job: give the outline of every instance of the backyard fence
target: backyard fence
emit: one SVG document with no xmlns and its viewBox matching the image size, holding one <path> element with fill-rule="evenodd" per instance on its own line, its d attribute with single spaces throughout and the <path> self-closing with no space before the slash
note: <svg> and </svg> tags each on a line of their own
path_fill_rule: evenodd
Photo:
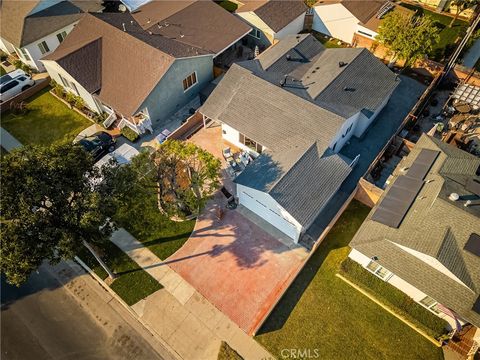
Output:
<svg viewBox="0 0 480 360">
<path fill-rule="evenodd" d="M 50 80 L 50 76 L 36 81 L 36 83 L 31 87 L 12 98 L 4 102 L 0 103 L 0 113 L 4 114 L 3 113 L 11 109 L 12 106 L 18 104 L 39 92 L 43 89 L 49 86 Z"/>
<path fill-rule="evenodd" d="M 168 136 L 168 139 L 179 140 L 185 140 L 192 136 L 195 133 L 202 128 L 203 124 L 203 118 L 201 114 L 197 111 L 184 122 L 186 123 L 183 124 Z"/>
</svg>

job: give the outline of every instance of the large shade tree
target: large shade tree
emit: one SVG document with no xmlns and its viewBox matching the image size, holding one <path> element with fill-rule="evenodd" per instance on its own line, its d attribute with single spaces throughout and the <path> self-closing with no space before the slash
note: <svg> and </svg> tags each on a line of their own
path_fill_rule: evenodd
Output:
<svg viewBox="0 0 480 360">
<path fill-rule="evenodd" d="M 405 67 L 409 67 L 417 60 L 425 56 L 432 51 L 433 47 L 439 40 L 439 30 L 434 21 L 429 16 L 413 16 L 391 11 L 383 20 L 377 36 L 377 40 L 391 51 L 392 55 L 389 66 L 392 66 L 399 59 L 405 60 Z"/>
<path fill-rule="evenodd" d="M 110 180 L 114 176 L 115 167 L 106 167 L 102 170 L 94 166 L 94 159 L 80 147 L 69 144 L 62 144 L 49 147 L 24 147 L 6 156 L 1 162 L 1 194 L 0 207 L 1 213 L 0 232 L 1 238 L 0 269 L 5 275 L 9 283 L 19 285 L 27 279 L 30 273 L 39 267 L 45 259 L 55 264 L 62 259 L 71 259 L 85 246 L 91 251 L 106 269 L 110 276 L 114 277 L 94 251 L 95 245 L 107 241 L 113 229 L 113 225 L 107 220 L 115 213 L 117 192 Z"/>
<path fill-rule="evenodd" d="M 158 209 L 164 215 L 172 219 L 179 220 L 184 219 L 189 216 L 196 216 L 204 207 L 206 203 L 220 184 L 220 161 L 211 154 L 192 143 L 169 140 L 150 153 L 143 153 L 133 159 L 131 165 L 121 170 L 131 174 L 125 174 L 125 178 L 134 178 L 135 180 L 130 180 L 132 197 L 139 191 L 150 191 L 156 195 Z"/>
</svg>

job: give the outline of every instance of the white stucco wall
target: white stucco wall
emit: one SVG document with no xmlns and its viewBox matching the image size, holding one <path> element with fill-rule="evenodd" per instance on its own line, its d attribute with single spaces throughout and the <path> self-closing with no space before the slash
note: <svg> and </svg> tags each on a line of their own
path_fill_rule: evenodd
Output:
<svg viewBox="0 0 480 360">
<path fill-rule="evenodd" d="M 229 142 L 235 146 L 250 153 L 255 157 L 259 155 L 259 154 L 247 146 L 241 143 L 239 137 L 240 133 L 237 130 L 226 124 L 222 124 L 222 137 Z M 262 147 L 262 151 L 266 149 L 265 147 Z"/>
<path fill-rule="evenodd" d="M 282 207 L 268 194 L 239 184 L 236 186 L 239 203 L 246 207 L 277 228 L 297 243 L 302 231 L 302 226 Z"/>
<path fill-rule="evenodd" d="M 0 49 L 4 52 L 8 54 L 15 52 L 15 49 L 13 45 L 5 39 L 4 39 L 0 37 Z"/>
<path fill-rule="evenodd" d="M 336 153 L 338 153 L 354 133 L 359 117 L 359 112 L 345 121 L 340 130 L 332 140 L 329 145 L 330 149 L 332 149 Z M 350 126 L 351 125 L 353 126 L 347 134 L 347 130 Z M 335 150 L 333 148 L 335 144 Z"/>
<path fill-rule="evenodd" d="M 314 15 L 312 29 L 319 32 L 341 40 L 347 43 L 351 44 L 353 39 L 354 34 L 357 29 L 357 27 L 359 20 L 350 13 L 341 3 L 335 4 L 314 6 Z"/>
<path fill-rule="evenodd" d="M 260 39 L 257 39 L 249 35 L 253 39 L 260 42 L 260 43 L 268 46 L 273 43 L 275 32 L 253 12 L 240 12 L 235 14 L 252 27 L 257 29 L 261 31 L 262 35 Z"/>
<path fill-rule="evenodd" d="M 361 112 L 359 115 L 354 135 L 357 137 L 361 137 L 376 118 L 386 105 L 388 102 L 393 93 L 393 92 L 388 96 L 387 96 L 381 104 L 375 111 L 373 115 L 369 118 L 363 114 Z"/>
<path fill-rule="evenodd" d="M 24 47 L 27 51 L 31 59 L 32 60 L 26 60 L 20 51 L 16 51 L 21 60 L 21 61 L 39 71 L 44 71 L 45 69 L 43 65 L 39 60 L 43 57 L 51 53 L 58 47 L 60 43 L 56 35 L 64 31 L 68 34 L 73 30 L 74 26 L 79 21 L 77 21 L 47 36 L 37 40 L 33 43 L 29 44 Z M 38 45 L 43 41 L 45 41 L 50 51 L 44 54 L 42 54 Z"/>
<path fill-rule="evenodd" d="M 58 74 L 69 81 L 74 83 L 79 93 L 79 95 L 85 102 L 88 107 L 92 110 L 96 112 L 101 112 L 96 103 L 92 95 L 79 83 L 59 65 L 54 61 L 48 60 L 44 62 L 45 68 L 49 75 L 54 80 L 59 84 L 63 86 L 63 84 Z M 67 88 L 68 91 L 70 91 L 76 95 L 75 92 Z"/>
<path fill-rule="evenodd" d="M 290 23 L 275 34 L 274 33 L 274 38 L 277 39 L 281 39 L 289 35 L 297 34 L 302 31 L 304 27 L 305 17 L 305 13 L 302 13 L 302 14 Z"/>
<path fill-rule="evenodd" d="M 403 292 L 410 297 L 419 304 L 423 306 L 420 302 L 423 299 L 428 295 L 423 292 L 401 278 L 394 274 L 386 281 L 390 284 Z M 367 256 L 355 249 L 352 249 L 348 257 L 361 265 L 361 266 L 365 268 L 365 271 L 370 271 L 365 267 L 370 263 L 371 259 Z M 448 315 L 441 312 L 438 314 L 434 313 L 436 312 L 430 311 L 435 315 L 447 321 L 452 328 L 456 328 L 456 324 L 454 319 Z M 466 323 L 463 319 L 458 319 L 462 325 Z"/>
</svg>

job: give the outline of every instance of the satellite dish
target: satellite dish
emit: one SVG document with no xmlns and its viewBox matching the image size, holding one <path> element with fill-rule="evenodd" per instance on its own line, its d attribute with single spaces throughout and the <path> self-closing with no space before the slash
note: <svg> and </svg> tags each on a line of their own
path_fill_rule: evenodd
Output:
<svg viewBox="0 0 480 360">
<path fill-rule="evenodd" d="M 127 7 L 123 4 L 121 4 L 118 6 L 118 10 L 123 13 L 127 11 Z"/>
</svg>

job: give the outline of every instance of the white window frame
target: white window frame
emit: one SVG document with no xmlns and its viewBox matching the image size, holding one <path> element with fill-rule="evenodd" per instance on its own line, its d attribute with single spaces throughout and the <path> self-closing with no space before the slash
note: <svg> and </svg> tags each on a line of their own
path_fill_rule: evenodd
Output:
<svg viewBox="0 0 480 360">
<path fill-rule="evenodd" d="M 58 74 L 62 83 L 64 87 L 65 88 L 71 92 L 75 93 L 78 96 L 80 96 L 78 89 L 75 83 L 65 78 L 60 74 Z"/>
<path fill-rule="evenodd" d="M 439 304 L 436 300 L 431 297 L 427 295 L 419 301 L 419 304 L 433 313 L 437 315 L 439 315 L 441 312 L 439 308 L 438 310 L 438 304 Z M 429 305 L 425 304 L 424 301 L 434 301 Z"/>
<path fill-rule="evenodd" d="M 28 52 L 25 48 L 20 48 L 20 52 L 25 60 L 30 62 L 31 58 Z"/>
<path fill-rule="evenodd" d="M 197 84 L 198 84 L 198 78 L 197 73 L 198 72 L 194 71 L 185 78 L 182 81 L 182 85 L 184 89 L 184 93 L 188 91 L 192 88 Z M 191 82 L 193 83 L 189 86 L 188 85 L 188 79 L 193 76 L 195 77 L 195 82 Z M 187 86 L 185 89 L 185 81 L 187 81 Z"/>
<path fill-rule="evenodd" d="M 254 27 L 253 27 L 251 31 L 250 30 L 249 35 L 257 39 L 261 39 L 261 31 L 258 29 Z"/>
<path fill-rule="evenodd" d="M 67 32 L 65 31 L 63 31 L 57 34 L 56 33 L 57 40 L 60 42 L 58 43 L 62 43 L 65 39 L 67 35 Z"/>
<path fill-rule="evenodd" d="M 365 268 L 370 272 L 376 276 L 384 281 L 388 281 L 393 275 L 393 273 L 373 260 L 371 260 L 367 265 Z M 373 264 L 377 267 L 373 270 L 368 267 L 371 265 Z M 387 273 L 383 276 L 379 273 L 383 270 L 387 271 L 385 272 Z"/>
<path fill-rule="evenodd" d="M 42 54 L 43 55 L 49 52 L 50 52 L 50 48 L 48 46 L 47 42 L 44 40 L 37 44 Z"/>
</svg>

